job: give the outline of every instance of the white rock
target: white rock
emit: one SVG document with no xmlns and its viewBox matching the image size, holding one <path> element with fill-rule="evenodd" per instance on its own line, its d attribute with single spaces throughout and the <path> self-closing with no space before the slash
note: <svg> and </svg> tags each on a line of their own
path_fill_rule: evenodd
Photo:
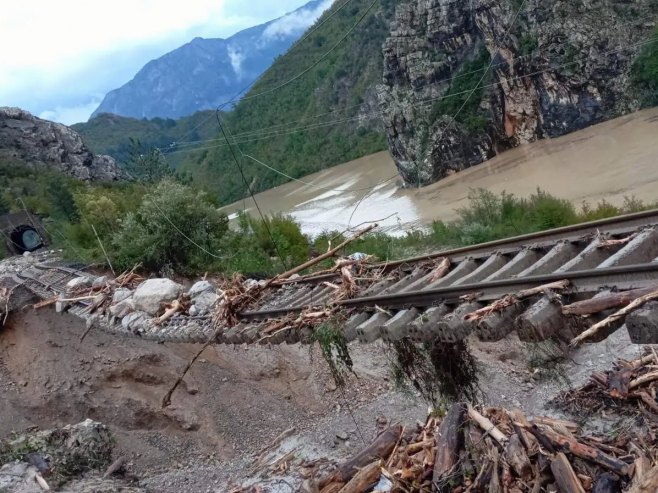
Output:
<svg viewBox="0 0 658 493">
<path fill-rule="evenodd" d="M 91 280 L 87 277 L 82 276 L 84 277 L 77 277 L 70 280 L 66 285 L 67 290 L 71 290 L 76 289 L 82 287 L 86 287 L 91 286 Z"/>
<path fill-rule="evenodd" d="M 190 289 L 188 295 L 193 299 L 202 294 L 208 292 L 214 292 L 215 288 L 209 281 L 203 280 L 204 281 L 199 281 L 194 284 Z"/>
<path fill-rule="evenodd" d="M 131 289 L 125 288 L 119 288 L 117 289 L 116 289 L 113 295 L 112 303 L 114 303 L 115 304 L 125 300 L 133 295 L 133 291 Z"/>
<path fill-rule="evenodd" d="M 129 330 L 133 332 L 137 332 L 146 328 L 147 323 L 150 318 L 147 313 L 141 312 L 134 312 L 129 314 L 122 319 L 122 325 L 125 330 Z"/>
<path fill-rule="evenodd" d="M 118 318 L 122 318 L 135 311 L 135 306 L 133 298 L 129 297 L 113 305 L 108 309 L 111 315 Z"/>
<path fill-rule="evenodd" d="M 133 296 L 136 309 L 143 311 L 151 315 L 156 315 L 161 309 L 161 303 L 168 302 L 178 298 L 183 291 L 183 286 L 169 279 L 164 278 L 162 279 L 150 279 L 142 283 L 136 290 Z"/>
<path fill-rule="evenodd" d="M 189 315 L 193 317 L 199 315 L 199 311 L 197 307 L 194 305 L 192 305 L 189 309 L 188 311 Z"/>
<path fill-rule="evenodd" d="M 198 314 L 202 315 L 208 312 L 213 306 L 220 297 L 215 293 L 209 292 L 205 292 L 198 296 L 194 300 L 194 307 L 196 307 Z"/>
<path fill-rule="evenodd" d="M 101 276 L 99 277 L 98 277 L 93 281 L 92 286 L 94 288 L 99 288 L 105 286 L 108 280 L 108 276 Z"/>
</svg>

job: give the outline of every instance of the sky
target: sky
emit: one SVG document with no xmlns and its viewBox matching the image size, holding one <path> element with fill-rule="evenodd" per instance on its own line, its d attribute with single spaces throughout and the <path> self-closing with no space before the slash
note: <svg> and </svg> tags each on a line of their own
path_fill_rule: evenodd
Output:
<svg viewBox="0 0 658 493">
<path fill-rule="evenodd" d="M 144 64 L 199 36 L 207 38 L 226 38 L 243 29 L 272 20 L 306 4 L 308 0 L 156 0 L 115 0 L 111 2 L 94 0 L 31 0 L 3 2 L 0 20 L 0 106 L 15 106 L 23 108 L 40 117 L 69 124 L 85 121 L 100 103 L 106 93 L 128 82 Z M 305 19 L 296 19 L 303 24 Z"/>
</svg>

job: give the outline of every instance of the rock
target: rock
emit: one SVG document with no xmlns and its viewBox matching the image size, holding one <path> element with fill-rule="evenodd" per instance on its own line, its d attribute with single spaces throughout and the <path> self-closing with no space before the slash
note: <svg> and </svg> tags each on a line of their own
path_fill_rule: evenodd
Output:
<svg viewBox="0 0 658 493">
<path fill-rule="evenodd" d="M 105 286 L 109 280 L 107 276 L 100 276 L 96 278 L 95 278 L 92 283 L 92 288 L 101 288 Z"/>
<path fill-rule="evenodd" d="M 58 300 L 56 301 L 55 306 L 56 313 L 62 313 L 68 309 L 70 305 L 70 303 L 62 300 L 66 299 L 66 295 L 60 295 Z"/>
<path fill-rule="evenodd" d="M 188 312 L 190 316 L 194 317 L 199 315 L 199 309 L 194 305 L 193 305 L 189 308 Z"/>
<path fill-rule="evenodd" d="M 195 283 L 190 289 L 188 293 L 190 298 L 194 299 L 203 293 L 210 292 L 216 292 L 214 287 L 209 281 L 203 280 Z"/>
<path fill-rule="evenodd" d="M 178 298 L 183 291 L 183 286 L 169 279 L 164 278 L 160 279 L 150 279 L 143 282 L 135 291 L 133 297 L 136 309 L 143 311 L 153 316 L 157 314 L 161 311 L 161 303 L 170 302 Z"/>
<path fill-rule="evenodd" d="M 337 432 L 336 435 L 337 438 L 344 441 L 348 440 L 349 436 L 346 432 L 342 431 L 341 432 Z"/>
<path fill-rule="evenodd" d="M 129 314 L 135 311 L 135 304 L 133 298 L 130 297 L 119 302 L 114 305 L 110 306 L 109 311 L 112 316 L 119 318 L 124 318 Z"/>
<path fill-rule="evenodd" d="M 449 0 L 413 0 L 398 3 L 388 38 L 383 45 L 384 63 L 383 85 L 377 89 L 390 151 L 405 183 L 414 187 L 434 182 L 452 173 L 486 161 L 501 152 L 539 139 L 556 137 L 636 110 L 642 97 L 632 84 L 631 68 L 638 51 L 612 49 L 619 46 L 631 46 L 650 37 L 654 28 L 635 23 L 621 29 L 618 10 L 631 18 L 656 20 L 656 9 L 652 0 L 639 0 L 622 6 L 614 2 L 593 5 L 567 1 L 559 10 L 550 2 L 531 2 L 519 13 L 519 2 L 479 0 L 460 2 Z M 480 90 L 470 92 L 464 105 L 444 97 L 473 89 L 491 64 Z M 551 50 L 559 44 L 560 54 Z M 430 104 L 416 104 L 430 99 Z"/>
<path fill-rule="evenodd" d="M 42 489 L 35 480 L 35 475 L 39 471 L 28 463 L 15 461 L 4 465 L 0 469 L 0 492 L 14 493 L 42 493 Z"/>
<path fill-rule="evenodd" d="M 117 288 L 114 292 L 113 297 L 111 302 L 115 304 L 125 300 L 133 295 L 133 291 L 131 289 L 125 288 Z"/>
<path fill-rule="evenodd" d="M 0 149 L 3 155 L 12 156 L 14 162 L 32 170 L 45 169 L 54 169 L 62 172 L 71 177 L 87 181 L 112 181 L 123 179 L 124 175 L 112 157 L 106 156 L 96 156 L 87 148 L 79 134 L 64 125 L 37 118 L 25 111 L 18 108 L 0 107 Z"/>
<path fill-rule="evenodd" d="M 196 297 L 194 300 L 194 306 L 199 316 L 208 313 L 220 297 L 216 293 L 212 292 L 204 292 Z"/>
<path fill-rule="evenodd" d="M 86 287 L 90 287 L 92 283 L 88 277 L 77 277 L 70 280 L 66 285 L 67 291 L 71 291 L 79 288 Z"/>
<path fill-rule="evenodd" d="M 147 328 L 148 323 L 151 318 L 147 313 L 139 311 L 127 314 L 122 320 L 121 323 L 123 328 L 130 331 L 134 333 L 140 332 Z"/>
</svg>

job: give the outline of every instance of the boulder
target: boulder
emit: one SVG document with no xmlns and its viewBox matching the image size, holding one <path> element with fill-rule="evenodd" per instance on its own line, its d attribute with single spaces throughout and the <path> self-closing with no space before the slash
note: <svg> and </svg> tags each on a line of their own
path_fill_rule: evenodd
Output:
<svg viewBox="0 0 658 493">
<path fill-rule="evenodd" d="M 123 328 L 134 333 L 140 332 L 147 328 L 148 323 L 151 318 L 147 313 L 141 311 L 137 311 L 128 314 L 124 316 L 121 323 Z"/>
<path fill-rule="evenodd" d="M 130 297 L 110 306 L 109 311 L 111 315 L 118 318 L 122 318 L 135 311 L 135 306 L 133 298 Z"/>
<path fill-rule="evenodd" d="M 216 292 L 214 287 L 209 281 L 203 280 L 195 283 L 190 289 L 188 293 L 191 299 L 193 299 L 200 295 L 204 293 L 211 292 Z"/>
<path fill-rule="evenodd" d="M 92 283 L 88 277 L 82 276 L 84 277 L 77 277 L 70 280 L 66 285 L 67 291 L 72 291 L 84 287 L 91 287 Z"/>
<path fill-rule="evenodd" d="M 213 306 L 217 301 L 219 297 L 216 293 L 212 292 L 205 292 L 198 296 L 194 300 L 194 306 L 198 315 L 203 315 L 210 311 Z"/>
<path fill-rule="evenodd" d="M 95 279 L 92 283 L 92 287 L 95 288 L 101 288 L 105 286 L 105 285 L 108 281 L 108 277 L 106 276 L 100 276 Z"/>
<path fill-rule="evenodd" d="M 163 278 L 161 279 L 150 279 L 142 283 L 136 290 L 133 296 L 135 303 L 135 308 L 154 316 L 160 312 L 162 303 L 170 302 L 179 297 L 183 291 L 183 286 L 169 279 Z"/>
<path fill-rule="evenodd" d="M 38 471 L 35 467 L 28 463 L 15 461 L 4 465 L 0 469 L 0 492 L 15 493 L 42 493 L 42 489 L 36 481 L 35 478 Z"/>
<path fill-rule="evenodd" d="M 120 288 L 116 289 L 113 295 L 112 303 L 115 304 L 125 300 L 133 295 L 133 291 L 131 289 L 125 288 Z"/>
</svg>

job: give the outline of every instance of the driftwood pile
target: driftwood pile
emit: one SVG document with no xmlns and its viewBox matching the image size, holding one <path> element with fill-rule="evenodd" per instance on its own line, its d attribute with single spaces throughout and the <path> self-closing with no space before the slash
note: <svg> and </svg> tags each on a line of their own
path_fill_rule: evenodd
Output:
<svg viewBox="0 0 658 493">
<path fill-rule="evenodd" d="M 612 408 L 621 414 L 637 414 L 641 415 L 658 427 L 658 354 L 652 348 L 647 355 L 640 359 L 632 361 L 618 360 L 608 372 L 596 372 L 591 375 L 589 382 L 580 388 L 562 393 L 554 400 L 555 404 L 575 414 L 584 415 Z"/>
<path fill-rule="evenodd" d="M 325 493 L 416 492 L 484 493 L 539 493 L 544 492 L 579 493 L 611 493 L 615 492 L 654 493 L 658 490 L 658 468 L 655 464 L 658 452 L 654 435 L 629 432 L 598 437 L 583 433 L 576 423 L 543 417 L 528 420 L 521 411 L 509 411 L 499 408 L 487 408 L 479 411 L 467 404 L 457 403 L 450 408 L 444 417 L 429 416 L 425 423 L 408 430 L 398 425 L 387 429 L 369 446 L 352 458 L 338 465 L 313 484 L 307 482 L 306 491 Z"/>
</svg>

